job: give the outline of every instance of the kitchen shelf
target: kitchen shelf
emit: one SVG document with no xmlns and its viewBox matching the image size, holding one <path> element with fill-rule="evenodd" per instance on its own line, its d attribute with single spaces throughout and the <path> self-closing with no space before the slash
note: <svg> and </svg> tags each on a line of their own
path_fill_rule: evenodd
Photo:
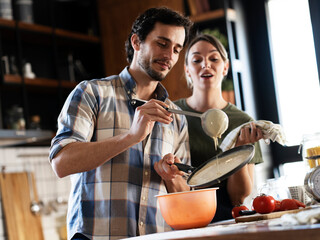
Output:
<svg viewBox="0 0 320 240">
<path fill-rule="evenodd" d="M 1 139 L 1 137 L 7 135 L 1 129 L 11 131 L 17 122 L 23 118 L 25 124 L 26 134 L 31 134 L 26 137 L 32 141 L 29 137 L 41 132 L 31 132 L 35 127 L 53 132 L 57 130 L 57 118 L 66 99 L 72 90 L 81 81 L 105 76 L 102 59 L 101 42 L 99 27 L 98 9 L 95 0 L 67 1 L 55 1 L 33 0 L 33 24 L 19 20 L 19 16 L 14 15 L 14 19 L 8 19 L 0 18 L 0 58 L 2 62 L 2 67 L 0 72 L 0 139 L 5 144 L 6 139 Z M 36 78 L 27 78 L 26 71 L 35 74 Z M 51 145 L 48 141 L 44 139 L 41 144 Z M 19 120 L 16 119 L 16 111 L 19 110 Z M 25 139 L 17 139 L 24 144 Z M 51 139 L 53 134 L 49 134 Z M 33 143 L 37 145 L 38 141 Z"/>
<path fill-rule="evenodd" d="M 23 31 L 33 32 L 34 33 L 39 33 L 49 35 L 55 34 L 58 37 L 65 38 L 69 38 L 75 40 L 84 41 L 89 43 L 98 44 L 100 43 L 100 38 L 96 36 L 84 34 L 57 28 L 54 28 L 47 26 L 37 24 L 33 24 L 27 23 L 21 21 L 9 20 L 1 18 L 0 19 L 0 27 L 10 28 L 14 30 L 16 26 L 19 29 Z"/>
<path fill-rule="evenodd" d="M 25 145 L 37 143 L 50 141 L 53 138 L 54 134 L 52 131 L 44 130 L 14 130 L 0 129 L 0 148 L 3 147 L 8 147 L 20 145 Z"/>
<path fill-rule="evenodd" d="M 76 82 L 72 82 L 64 80 L 60 80 L 62 81 L 59 83 L 59 81 L 54 79 L 42 78 L 32 78 L 34 79 L 28 78 L 24 78 L 24 84 L 28 86 L 37 86 L 44 87 L 55 88 L 59 87 L 59 85 L 60 83 L 62 88 L 70 88 L 70 89 L 74 88 L 77 84 Z M 22 80 L 21 76 L 17 75 L 5 75 L 4 78 L 4 83 L 9 84 L 22 84 Z"/>
</svg>

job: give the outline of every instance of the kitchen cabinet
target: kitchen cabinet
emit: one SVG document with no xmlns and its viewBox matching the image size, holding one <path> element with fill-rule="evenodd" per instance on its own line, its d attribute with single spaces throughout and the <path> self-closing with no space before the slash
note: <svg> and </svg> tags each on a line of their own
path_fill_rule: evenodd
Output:
<svg viewBox="0 0 320 240">
<path fill-rule="evenodd" d="M 75 1 L 33 0 L 32 22 L 19 20 L 16 1 L 12 1 L 13 13 L 13 19 L 0 18 L 0 56 L 2 64 L 0 71 L 0 129 L 9 130 L 45 130 L 56 131 L 57 118 L 65 99 L 78 82 L 94 78 L 100 78 L 104 76 L 103 61 L 101 53 L 101 42 L 97 14 L 96 1 L 87 0 Z M 22 123 L 17 127 L 12 123 L 16 121 L 17 113 L 14 109 L 22 110 Z"/>
</svg>

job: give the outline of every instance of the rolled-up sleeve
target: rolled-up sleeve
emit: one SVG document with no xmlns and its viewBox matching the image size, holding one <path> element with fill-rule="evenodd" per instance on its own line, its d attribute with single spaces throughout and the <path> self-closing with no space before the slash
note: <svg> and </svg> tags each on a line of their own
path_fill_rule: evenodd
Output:
<svg viewBox="0 0 320 240">
<path fill-rule="evenodd" d="M 52 160 L 59 151 L 67 145 L 74 142 L 89 142 L 93 140 L 92 138 L 94 131 L 94 123 L 96 120 L 96 114 L 98 106 L 96 97 L 93 89 L 91 85 L 88 81 L 83 81 L 71 92 L 66 101 L 59 115 L 58 120 L 58 128 L 56 136 L 52 139 L 49 157 L 50 161 Z"/>
</svg>

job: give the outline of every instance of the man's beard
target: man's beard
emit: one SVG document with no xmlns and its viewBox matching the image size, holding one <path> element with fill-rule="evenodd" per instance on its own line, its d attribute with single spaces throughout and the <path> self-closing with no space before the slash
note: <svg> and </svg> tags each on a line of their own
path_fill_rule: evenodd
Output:
<svg viewBox="0 0 320 240">
<path fill-rule="evenodd" d="M 167 76 L 160 73 L 162 72 L 158 72 L 152 69 L 150 62 L 145 58 L 141 57 L 138 61 L 138 63 L 146 72 L 151 78 L 157 81 L 161 82 L 161 81 Z"/>
</svg>

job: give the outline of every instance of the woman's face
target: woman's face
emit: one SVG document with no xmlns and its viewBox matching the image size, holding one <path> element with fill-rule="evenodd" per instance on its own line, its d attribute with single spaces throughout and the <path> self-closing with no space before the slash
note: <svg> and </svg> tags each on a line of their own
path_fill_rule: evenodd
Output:
<svg viewBox="0 0 320 240">
<path fill-rule="evenodd" d="M 194 89 L 197 88 L 206 89 L 213 88 L 217 88 L 221 89 L 221 84 L 224 77 L 227 74 L 229 65 L 228 62 L 224 62 L 218 50 L 213 45 L 206 41 L 201 40 L 193 45 L 190 49 L 189 54 L 187 60 L 186 73 L 193 81 L 193 85 Z"/>
</svg>

